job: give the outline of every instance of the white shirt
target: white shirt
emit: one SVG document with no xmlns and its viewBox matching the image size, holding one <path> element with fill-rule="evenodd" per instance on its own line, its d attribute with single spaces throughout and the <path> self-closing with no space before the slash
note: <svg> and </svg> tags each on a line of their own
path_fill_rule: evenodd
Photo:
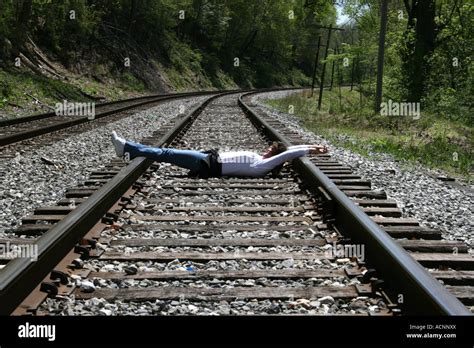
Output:
<svg viewBox="0 0 474 348">
<path fill-rule="evenodd" d="M 218 153 L 222 164 L 222 176 L 237 176 L 258 177 L 262 177 L 272 170 L 286 161 L 290 161 L 296 158 L 307 155 L 309 153 L 309 149 L 308 145 L 298 145 L 294 146 L 290 146 L 286 151 L 274 156 L 264 159 L 261 155 L 248 151 L 239 151 Z"/>
</svg>

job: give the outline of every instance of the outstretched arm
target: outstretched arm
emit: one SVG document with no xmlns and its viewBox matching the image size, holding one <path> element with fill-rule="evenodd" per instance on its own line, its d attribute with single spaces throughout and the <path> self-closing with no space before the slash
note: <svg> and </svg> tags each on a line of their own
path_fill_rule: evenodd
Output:
<svg viewBox="0 0 474 348">
<path fill-rule="evenodd" d="M 322 154 L 327 152 L 327 148 L 326 146 L 318 145 L 294 145 L 288 147 L 288 150 L 297 149 L 308 149 L 310 154 Z"/>
<path fill-rule="evenodd" d="M 315 145 L 292 145 L 287 148 L 288 150 L 299 149 L 308 149 L 313 146 Z"/>
<path fill-rule="evenodd" d="M 294 145 L 296 146 L 291 146 L 285 151 L 277 155 L 259 161 L 252 165 L 255 169 L 259 169 L 267 172 L 272 170 L 276 167 L 287 161 L 290 161 L 296 158 L 310 154 L 322 154 L 327 152 L 327 148 L 325 146 L 313 145 Z"/>
<path fill-rule="evenodd" d="M 267 171 L 269 171 L 273 169 L 286 161 L 290 161 L 296 158 L 306 155 L 311 152 L 309 148 L 298 148 L 294 149 L 290 149 L 279 154 L 259 161 L 252 165 L 255 168 L 261 169 Z"/>
</svg>

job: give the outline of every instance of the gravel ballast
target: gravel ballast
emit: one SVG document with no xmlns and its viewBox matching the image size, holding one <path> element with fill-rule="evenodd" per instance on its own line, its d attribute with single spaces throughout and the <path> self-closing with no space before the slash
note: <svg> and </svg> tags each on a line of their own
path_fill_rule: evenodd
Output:
<svg viewBox="0 0 474 348">
<path fill-rule="evenodd" d="M 272 314 L 361 314 L 382 311 L 387 307 L 380 298 L 359 297 L 347 300 L 325 296 L 318 298 L 291 298 L 279 300 L 263 300 L 248 298 L 238 298 L 229 301 L 193 300 L 182 298 L 171 300 L 127 301 L 114 298 L 107 300 L 98 297 L 85 300 L 72 296 L 46 300 L 40 310 L 53 315 L 237 315 Z M 346 267 L 356 267 L 356 262 L 348 258 L 295 260 L 291 258 L 283 260 L 255 260 L 249 259 L 197 261 L 175 260 L 164 262 L 134 259 L 124 260 L 91 259 L 84 262 L 84 268 L 96 272 L 123 272 L 127 273 L 172 271 L 181 272 L 208 271 L 291 270 L 341 270 Z M 117 226 L 133 224 L 139 229 L 111 227 L 103 232 L 104 244 L 98 243 L 97 248 L 122 254 L 153 251 L 159 253 L 182 252 L 205 252 L 216 253 L 226 252 L 253 253 L 278 252 L 284 253 L 303 252 L 323 253 L 333 246 L 329 244 L 299 248 L 291 246 L 245 247 L 216 246 L 206 247 L 127 246 L 115 245 L 105 245 L 105 239 L 138 238 L 193 238 L 192 233 L 177 231 L 180 226 L 200 225 L 195 222 L 183 221 L 169 222 L 170 231 L 152 230 L 152 222 L 142 221 L 132 216 L 149 214 L 125 209 L 120 215 Z M 346 277 L 275 279 L 265 277 L 253 279 L 223 279 L 213 278 L 191 279 L 103 279 L 92 275 L 86 280 L 77 275 L 74 279 L 77 286 L 87 292 L 103 289 L 144 289 L 173 287 L 182 288 L 215 288 L 230 289 L 240 287 L 279 287 L 295 289 L 314 286 L 343 287 L 353 286 L 359 283 L 357 278 L 350 279 Z M 373 182 L 375 188 L 386 190 L 389 196 L 397 200 L 408 217 L 406 210 L 418 212 L 404 204 L 403 195 L 409 193 L 411 199 L 426 208 L 430 214 L 434 212 L 427 202 L 418 202 L 420 195 L 411 186 L 419 183 L 406 180 L 417 176 L 386 155 L 374 155 L 374 159 L 366 159 L 347 150 L 336 148 L 314 134 L 304 131 L 298 124 L 296 118 L 290 115 L 275 113 L 275 116 L 300 132 L 309 143 L 327 143 L 335 159 L 354 167 L 354 171 Z M 148 195 L 136 194 L 131 203 L 142 209 L 157 209 L 150 214 L 171 215 L 165 208 L 149 203 L 150 198 L 179 198 L 182 189 L 175 187 L 173 193 L 164 195 L 160 192 L 171 176 L 184 172 L 162 164 L 159 169 L 146 182 L 154 190 Z M 129 139 L 136 140 L 148 135 L 159 126 L 153 127 L 145 120 L 138 125 L 141 115 L 134 119 L 133 125 L 109 125 L 97 131 L 97 154 L 104 148 L 111 158 L 115 157 L 108 137 L 113 128 Z M 218 232 L 219 238 L 281 238 L 283 234 L 277 231 L 263 232 L 237 232 L 231 229 Z M 209 139 L 200 138 L 189 145 L 193 148 L 209 147 Z M 305 233 L 288 220 L 277 224 L 295 226 L 295 236 L 301 236 Z M 326 238 L 328 232 L 315 230 L 311 238 Z M 218 214 L 204 211 L 194 211 L 193 216 L 216 216 Z M 219 205 L 219 198 L 210 196 L 205 203 Z M 96 170 L 103 157 L 96 160 L 89 168 Z M 213 238 L 213 233 L 208 235 L 202 231 L 197 238 Z M 285 92 L 269 93 L 270 97 L 281 97 Z M 79 181 L 85 179 L 87 174 L 75 168 L 75 173 L 81 173 L 82 177 Z M 240 215 L 236 212 L 223 212 L 222 216 Z M 248 203 L 253 199 L 265 199 L 265 196 L 251 196 Z M 78 166 L 82 168 L 84 159 L 77 158 Z M 226 200 L 233 195 L 230 189 L 224 196 Z M 184 216 L 186 212 L 174 212 L 173 215 Z M 390 176 L 384 170 L 394 170 L 394 174 Z M 429 186 L 429 180 L 424 178 L 423 184 Z M 290 216 L 302 215 L 295 211 Z M 266 226 L 271 230 L 276 223 Z M 275 112 L 260 106 L 266 112 Z M 463 221 L 462 228 L 470 226 Z M 441 188 L 446 184 L 436 182 Z M 416 216 L 422 223 L 424 218 Z M 460 195 L 466 195 L 460 188 Z M 240 137 L 233 140 L 238 143 Z M 400 177 L 395 181 L 392 177 Z M 422 187 L 426 192 L 427 186 Z M 258 143 L 256 135 L 254 141 Z"/>
<path fill-rule="evenodd" d="M 144 137 L 149 136 L 161 126 L 174 117 L 182 113 L 184 105 L 184 114 L 194 105 L 208 97 L 194 97 L 167 102 L 143 111 L 138 112 L 129 117 L 120 120 L 68 138 L 23 154 L 18 153 L 15 158 L 2 160 L 0 167 L 1 176 L 0 181 L 0 237 L 11 235 L 6 231 L 17 227 L 20 223 L 22 217 L 31 212 L 35 208 L 45 205 L 51 205 L 63 197 L 66 189 L 71 187 L 87 179 L 90 172 L 98 169 L 108 162 L 116 157 L 110 138 L 111 131 L 115 130 L 119 134 L 128 139 L 138 141 Z M 48 165 L 42 161 L 41 156 L 55 163 Z"/>
<path fill-rule="evenodd" d="M 47 308 L 50 315 L 88 315 L 99 316 L 142 315 L 160 315 L 164 316 L 173 315 L 202 315 L 207 316 L 230 315 L 285 315 L 289 314 L 320 315 L 329 315 L 340 314 L 345 315 L 364 314 L 370 312 L 375 313 L 387 307 L 381 300 L 369 298 L 363 296 L 350 300 L 335 299 L 330 296 L 320 298 L 284 300 L 275 300 L 239 299 L 232 301 L 191 301 L 186 299 L 174 300 L 163 300 L 136 302 L 129 302 L 120 300 L 110 301 L 100 298 L 93 298 L 89 300 L 74 300 L 66 298 L 62 301 L 46 300 L 43 307 Z"/>
<path fill-rule="evenodd" d="M 349 291 L 359 284 L 359 279 L 350 277 L 344 272 L 345 268 L 357 267 L 356 260 L 348 257 L 333 257 L 332 246 L 325 241 L 334 231 L 327 229 L 318 230 L 320 216 L 309 203 L 310 195 L 292 180 L 281 180 L 293 176 L 286 172 L 271 188 L 279 188 L 287 194 L 267 194 L 265 186 L 256 194 L 251 190 L 227 187 L 225 178 L 205 180 L 201 183 L 182 175 L 186 171 L 160 163 L 160 168 L 147 177 L 144 190 L 134 195 L 128 205 L 120 214 L 116 223 L 103 231 L 97 248 L 106 251 L 99 259 L 90 259 L 84 262 L 84 268 L 93 272 L 85 280 L 78 276 L 73 279 L 80 290 L 71 296 L 44 301 L 40 310 L 52 315 L 249 315 L 276 314 L 363 314 L 383 311 L 386 307 L 380 296 L 348 298 L 342 292 Z M 228 108 L 226 98 L 221 98 L 213 108 L 203 112 L 203 117 L 196 120 L 179 146 L 186 142 L 193 150 L 228 144 L 257 151 L 266 146 L 266 141 L 254 132 L 249 121 L 245 121 L 239 111 Z M 280 239 L 301 237 L 318 239 L 321 243 L 311 245 L 276 244 L 234 245 L 225 243 L 205 246 L 180 244 L 166 246 L 144 245 L 121 245 L 114 240 L 136 238 L 144 239 L 157 238 L 213 239 L 217 238 L 245 238 Z M 201 205 L 221 207 L 239 197 L 240 202 L 233 202 L 232 206 L 241 207 L 255 205 L 254 200 L 265 200 L 271 204 L 273 199 L 285 200 L 283 207 L 290 206 L 289 196 L 308 207 L 303 210 L 256 212 L 226 210 L 220 211 L 192 209 Z M 228 119 L 226 112 L 232 116 L 229 134 L 223 133 L 214 143 L 202 134 L 202 129 Z M 257 292 L 229 299 L 225 296 L 216 299 L 200 295 L 205 291 L 218 289 L 225 295 L 235 289 L 249 289 Z M 274 290 L 281 288 L 289 290 L 289 295 L 278 294 L 282 299 L 260 299 L 261 289 Z M 285 274 L 295 271 L 325 270 L 314 277 L 274 276 L 266 272 Z M 320 296 L 299 298 L 290 294 L 309 287 L 323 288 Z M 253 274 L 214 276 L 200 276 L 199 272 L 232 272 L 259 272 L 262 276 Z M 156 300 L 143 293 L 164 290 L 173 294 L 171 299 Z M 271 219 L 242 221 L 231 217 L 267 217 Z M 156 276 L 146 272 L 172 272 L 178 275 L 164 278 L 162 273 Z M 292 254 L 313 253 L 319 256 L 300 259 Z M 177 216 L 159 224 L 167 227 L 154 227 L 162 217 Z M 171 209 L 180 206 L 184 202 L 191 212 Z M 199 217 L 216 217 L 215 221 L 194 219 Z M 212 188 L 213 195 L 199 194 L 200 189 L 207 192 Z M 255 230 L 237 230 L 255 224 Z M 185 253 L 198 254 L 204 257 L 185 256 Z M 89 293 L 90 299 L 82 299 L 82 293 Z M 140 255 L 136 253 L 152 253 L 160 256 Z M 185 188 L 192 181 L 197 187 Z M 184 293 L 195 293 L 189 300 Z M 121 297 L 124 292 L 132 295 L 127 298 Z M 269 257 L 264 254 L 277 254 L 281 256 Z M 312 216 L 307 220 L 293 218 Z M 285 232 L 277 227 L 290 227 Z M 189 196 L 182 191 L 194 191 Z M 229 216 L 229 221 L 217 219 Z M 260 185 L 256 179 L 251 185 Z M 157 220 L 144 218 L 158 216 Z M 213 257 L 224 253 L 226 257 Z"/>
<path fill-rule="evenodd" d="M 412 217 L 418 219 L 422 225 L 441 231 L 444 238 L 450 240 L 458 240 L 466 242 L 472 248 L 474 240 L 474 199 L 472 187 L 461 183 L 455 186 L 436 179 L 437 176 L 449 176 L 441 171 L 435 171 L 420 165 L 415 165 L 402 161 L 396 161 L 391 155 L 383 153 L 370 153 L 371 158 L 364 157 L 347 149 L 335 146 L 325 139 L 311 132 L 305 130 L 297 116 L 280 112 L 262 103 L 266 99 L 281 99 L 295 91 L 279 91 L 260 94 L 253 97 L 253 102 L 258 104 L 257 109 L 283 122 L 290 128 L 298 132 L 310 143 L 320 143 L 328 146 L 331 155 L 338 161 L 353 168 L 354 172 L 364 178 L 371 180 L 373 188 L 385 190 L 388 196 L 396 200 L 405 217 Z"/>
</svg>

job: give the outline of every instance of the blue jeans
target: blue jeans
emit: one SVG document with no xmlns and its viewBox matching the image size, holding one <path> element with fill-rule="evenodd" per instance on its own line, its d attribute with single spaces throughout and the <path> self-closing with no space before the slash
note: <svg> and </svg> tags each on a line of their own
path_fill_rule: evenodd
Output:
<svg viewBox="0 0 474 348">
<path fill-rule="evenodd" d="M 124 156 L 128 152 L 130 155 L 130 159 L 137 157 L 145 157 L 154 161 L 168 163 L 191 170 L 192 173 L 199 173 L 205 160 L 208 156 L 207 154 L 193 150 L 182 150 L 170 148 L 164 148 L 152 147 L 128 141 L 127 141 L 124 148 Z"/>
</svg>

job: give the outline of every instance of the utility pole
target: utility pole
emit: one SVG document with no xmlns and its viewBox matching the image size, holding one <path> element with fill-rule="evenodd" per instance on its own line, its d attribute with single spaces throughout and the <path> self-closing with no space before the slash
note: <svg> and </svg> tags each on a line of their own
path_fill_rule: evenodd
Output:
<svg viewBox="0 0 474 348">
<path fill-rule="evenodd" d="M 313 75 L 312 78 L 311 96 L 312 98 L 314 90 L 315 84 L 316 74 L 319 57 L 320 48 L 321 40 L 321 35 L 319 35 L 318 38 L 317 48 L 315 60 L 314 65 Z"/>
<path fill-rule="evenodd" d="M 318 110 L 320 110 L 321 109 L 323 92 L 324 81 L 324 77 L 326 68 L 326 59 L 327 59 L 330 42 L 331 32 L 334 30 L 339 30 L 344 31 L 344 29 L 340 28 L 333 28 L 331 24 L 328 28 L 327 26 L 328 32 L 327 41 L 324 59 L 323 69 L 322 70 L 320 82 L 320 86 L 318 104 Z"/>
<path fill-rule="evenodd" d="M 338 84 L 339 105 L 339 110 L 341 113 L 342 109 L 342 89 L 341 91 L 342 79 L 343 79 L 342 77 L 340 64 L 337 65 Z"/>
<path fill-rule="evenodd" d="M 356 56 L 356 57 L 353 61 L 351 73 L 351 84 L 350 91 L 353 91 L 354 80 L 355 68 L 356 64 L 358 64 L 358 56 Z"/>
<path fill-rule="evenodd" d="M 388 0 L 381 0 L 381 20 L 380 25 L 379 44 L 378 51 L 377 74 L 376 96 L 375 99 L 375 108 L 374 106 L 375 113 L 379 113 L 381 105 L 382 99 L 382 88 L 383 78 L 384 56 L 384 49 L 386 32 L 387 24 L 387 18 Z"/>
<path fill-rule="evenodd" d="M 331 76 L 331 81 L 329 89 L 331 92 L 333 87 L 334 74 L 336 62 L 336 59 L 334 59 L 332 63 Z M 338 47 L 336 46 L 333 52 L 333 54 L 337 55 L 338 53 Z"/>
<path fill-rule="evenodd" d="M 359 56 L 357 53 L 357 55 L 353 60 L 352 66 L 351 69 L 351 85 L 350 89 L 351 93 L 353 91 L 354 79 L 355 70 L 356 62 L 358 65 L 358 60 Z M 354 32 L 355 31 L 351 30 L 351 44 L 353 47 L 354 43 Z"/>
<path fill-rule="evenodd" d="M 332 30 L 332 25 L 330 25 L 328 29 L 327 43 L 325 52 L 324 61 L 321 77 L 320 82 L 320 86 L 318 104 L 318 110 L 322 109 L 321 108 L 324 82 L 324 78 L 326 67 L 326 59 L 327 59 L 330 42 L 330 38 Z"/>
</svg>

